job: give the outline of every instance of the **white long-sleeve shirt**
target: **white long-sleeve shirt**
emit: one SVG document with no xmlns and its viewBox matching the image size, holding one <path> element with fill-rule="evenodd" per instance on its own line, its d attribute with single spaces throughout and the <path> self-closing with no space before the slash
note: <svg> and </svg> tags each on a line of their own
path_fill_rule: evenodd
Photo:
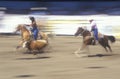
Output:
<svg viewBox="0 0 120 79">
<path fill-rule="evenodd" d="M 97 26 L 95 21 L 92 21 L 90 24 L 91 29 L 97 29 Z"/>
</svg>

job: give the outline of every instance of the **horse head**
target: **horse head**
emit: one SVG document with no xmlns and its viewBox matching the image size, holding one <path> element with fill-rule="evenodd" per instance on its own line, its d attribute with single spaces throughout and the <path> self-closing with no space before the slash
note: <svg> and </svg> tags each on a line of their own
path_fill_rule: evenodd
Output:
<svg viewBox="0 0 120 79">
<path fill-rule="evenodd" d="M 16 33 L 17 31 L 26 30 L 26 28 L 24 24 L 19 24 L 16 28 Z"/>
<path fill-rule="evenodd" d="M 75 34 L 73 35 L 77 36 L 83 32 L 84 30 L 82 27 L 78 27 L 78 28 Z"/>
<path fill-rule="evenodd" d="M 16 27 L 16 31 L 20 31 L 22 27 L 22 25 L 20 24 Z"/>
</svg>

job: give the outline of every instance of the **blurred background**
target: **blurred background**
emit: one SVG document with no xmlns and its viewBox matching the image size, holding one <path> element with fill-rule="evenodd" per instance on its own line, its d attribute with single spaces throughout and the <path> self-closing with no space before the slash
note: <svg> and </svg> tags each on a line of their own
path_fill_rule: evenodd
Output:
<svg viewBox="0 0 120 79">
<path fill-rule="evenodd" d="M 57 2 L 53 1 L 49 2 L 49 1 L 44 2 L 36 1 L 0 1 L 0 34 L 12 34 L 15 29 L 15 26 L 16 28 L 18 24 L 30 24 L 29 16 L 34 16 L 36 19 L 39 26 L 41 30 L 49 34 L 62 35 L 74 35 L 74 34 L 78 27 L 85 26 L 90 30 L 89 23 L 89 19 L 94 19 L 96 22 L 100 32 L 104 34 L 110 35 L 114 35 L 119 38 L 120 36 L 120 22 L 119 24 L 120 18 L 120 1 L 96 1 L 92 2 L 88 1 L 59 1 Z"/>
</svg>

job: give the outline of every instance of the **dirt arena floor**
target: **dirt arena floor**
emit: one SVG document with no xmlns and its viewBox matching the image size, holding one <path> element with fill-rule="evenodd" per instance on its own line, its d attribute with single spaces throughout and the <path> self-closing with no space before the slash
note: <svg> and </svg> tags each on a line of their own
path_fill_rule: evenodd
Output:
<svg viewBox="0 0 120 79">
<path fill-rule="evenodd" d="M 88 56 L 82 57 L 76 57 L 74 53 L 81 45 L 82 40 L 80 37 L 66 36 L 57 36 L 53 38 L 49 38 L 50 45 L 46 52 L 48 53 L 46 53 L 38 54 L 37 56 L 32 54 L 24 54 L 25 49 L 22 50 L 22 48 L 16 51 L 15 49 L 20 39 L 20 36 L 0 36 L 0 79 L 120 79 L 120 41 L 117 40 L 116 43 L 112 44 L 111 45 L 111 46 L 113 50 L 113 55 L 109 55 L 109 52 L 105 52 L 105 51 L 100 45 L 94 46 L 89 46 L 90 52 L 93 55 L 90 57 L 86 57 Z M 98 56 L 98 54 L 101 54 L 101 56 Z"/>
</svg>

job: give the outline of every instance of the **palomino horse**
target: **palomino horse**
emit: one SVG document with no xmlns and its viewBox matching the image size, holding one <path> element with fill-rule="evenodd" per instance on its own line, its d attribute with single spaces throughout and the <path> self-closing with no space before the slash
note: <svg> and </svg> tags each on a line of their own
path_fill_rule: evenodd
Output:
<svg viewBox="0 0 120 79">
<path fill-rule="evenodd" d="M 81 27 L 79 27 L 76 32 L 75 35 L 76 36 L 78 36 L 80 33 L 83 37 L 83 42 L 82 47 L 78 49 L 75 53 L 77 56 L 80 56 L 78 53 L 83 50 L 83 49 L 87 47 L 87 45 L 94 45 L 95 41 L 93 40 L 95 40 L 93 36 L 92 38 L 90 31 L 87 30 Z M 99 33 L 98 36 L 99 37 L 98 41 L 101 46 L 105 48 L 106 52 L 108 52 L 107 46 L 109 49 L 111 53 L 112 51 L 111 46 L 110 46 L 108 41 L 109 39 L 112 43 L 115 42 L 115 38 L 116 37 L 112 36 L 103 35 Z"/>
<path fill-rule="evenodd" d="M 26 28 L 24 24 L 20 24 L 16 27 L 16 31 L 14 32 L 20 31 L 21 33 L 22 40 L 20 42 L 18 47 L 17 45 L 17 48 L 21 47 L 25 41 L 29 41 L 33 39 L 31 31 L 30 31 Z M 38 34 L 38 37 L 41 36 L 41 39 L 40 40 L 46 40 L 48 44 L 48 37 L 46 33 L 40 32 Z M 42 42 L 43 41 L 41 41 L 41 42 Z"/>
</svg>

